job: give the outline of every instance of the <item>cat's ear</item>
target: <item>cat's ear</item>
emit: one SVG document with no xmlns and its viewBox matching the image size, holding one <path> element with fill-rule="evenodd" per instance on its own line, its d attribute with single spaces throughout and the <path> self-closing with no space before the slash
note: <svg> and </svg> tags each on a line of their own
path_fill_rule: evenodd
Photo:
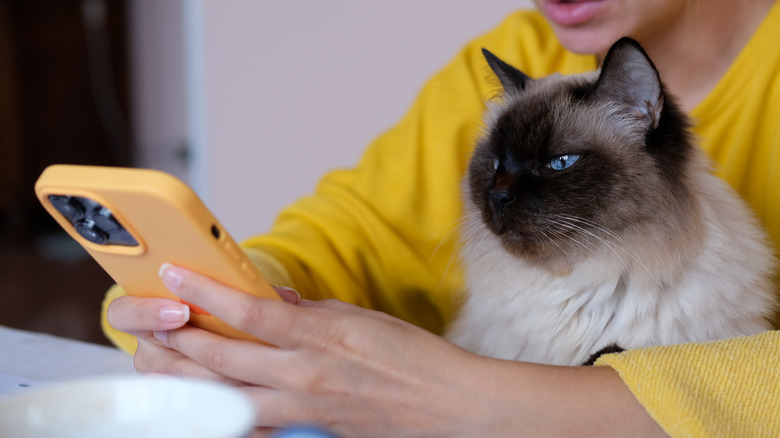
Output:
<svg viewBox="0 0 780 438">
<path fill-rule="evenodd" d="M 615 100 L 628 111 L 628 116 L 643 123 L 647 129 L 655 129 L 658 125 L 664 102 L 662 87 L 658 72 L 646 53 L 636 40 L 625 37 L 619 40 L 610 48 L 604 60 L 596 88 L 597 93 Z"/>
<path fill-rule="evenodd" d="M 519 70 L 508 64 L 483 47 L 482 52 L 488 64 L 499 80 L 505 92 L 522 91 L 525 87 L 527 82 L 532 79 Z"/>
</svg>

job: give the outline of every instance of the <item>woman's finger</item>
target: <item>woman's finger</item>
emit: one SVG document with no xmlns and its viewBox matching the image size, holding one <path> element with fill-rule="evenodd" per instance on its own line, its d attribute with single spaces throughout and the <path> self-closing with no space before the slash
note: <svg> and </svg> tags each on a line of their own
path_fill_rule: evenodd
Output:
<svg viewBox="0 0 780 438">
<path fill-rule="evenodd" d="M 166 264 L 160 269 L 160 274 L 168 289 L 186 302 L 194 304 L 208 311 L 233 327 L 283 348 L 297 345 L 301 335 L 307 328 L 302 326 L 304 319 L 299 316 L 302 309 L 283 300 L 264 299 L 241 292 L 207 277 L 182 268 Z"/>
<path fill-rule="evenodd" d="M 210 380 L 237 386 L 242 386 L 247 384 L 216 373 L 180 352 L 162 345 L 167 339 L 157 342 L 143 338 L 139 338 L 138 348 L 134 356 L 134 365 L 137 371 L 142 374 L 153 373 L 165 374 L 182 377 L 189 377 Z M 189 327 L 178 330 L 187 331 Z"/>
<path fill-rule="evenodd" d="M 190 313 L 188 306 L 175 300 L 160 298 L 145 298 L 129 296 L 123 296 L 111 302 L 107 310 L 107 319 L 110 325 L 118 330 L 133 334 L 138 334 L 143 332 L 162 331 L 178 328 L 186 324 L 189 319 Z"/>
<path fill-rule="evenodd" d="M 288 287 L 278 286 L 274 286 L 276 291 L 283 300 L 292 304 L 297 304 L 301 300 L 301 296 L 297 291 L 293 289 Z"/>
<path fill-rule="evenodd" d="M 190 326 L 181 329 L 168 332 L 165 341 L 166 345 L 175 350 L 211 373 L 224 376 L 233 380 L 266 387 L 278 387 L 283 382 L 275 376 L 285 375 L 285 353 L 277 348 L 249 341 L 231 339 L 200 329 Z"/>
</svg>

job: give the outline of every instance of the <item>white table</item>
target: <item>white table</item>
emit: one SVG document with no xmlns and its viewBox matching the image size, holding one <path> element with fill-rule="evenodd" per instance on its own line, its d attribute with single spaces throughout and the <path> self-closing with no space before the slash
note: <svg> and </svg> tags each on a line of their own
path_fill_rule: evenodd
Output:
<svg viewBox="0 0 780 438">
<path fill-rule="evenodd" d="M 117 349 L 54 336 L 46 334 L 29 332 L 0 326 L 0 396 L 23 390 L 22 388 L 36 386 L 42 383 L 71 380 L 102 375 L 135 374 L 131 356 Z"/>
</svg>

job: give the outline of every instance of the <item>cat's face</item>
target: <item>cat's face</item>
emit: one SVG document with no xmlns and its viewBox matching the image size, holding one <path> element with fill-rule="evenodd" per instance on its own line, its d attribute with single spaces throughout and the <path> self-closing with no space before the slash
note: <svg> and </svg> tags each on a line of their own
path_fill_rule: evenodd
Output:
<svg viewBox="0 0 780 438">
<path fill-rule="evenodd" d="M 690 145 L 687 136 L 685 117 L 670 103 L 665 104 L 657 73 L 645 54 L 632 42 L 623 42 L 623 46 L 607 57 L 601 73 L 565 77 L 553 76 L 533 81 L 494 57 L 486 56 L 505 89 L 505 97 L 489 111 L 486 133 L 477 146 L 469 168 L 467 191 L 485 226 L 498 236 L 506 249 L 519 257 L 542 260 L 576 255 L 605 248 L 604 241 L 621 241 L 627 232 L 641 232 L 642 224 L 660 214 L 674 214 L 685 195 L 679 190 Z"/>
</svg>

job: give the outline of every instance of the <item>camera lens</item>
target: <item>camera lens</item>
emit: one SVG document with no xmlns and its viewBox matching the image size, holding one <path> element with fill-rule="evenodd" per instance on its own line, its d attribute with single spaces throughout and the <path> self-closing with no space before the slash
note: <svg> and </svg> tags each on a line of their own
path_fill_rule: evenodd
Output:
<svg viewBox="0 0 780 438">
<path fill-rule="evenodd" d="M 94 220 L 89 218 L 80 220 L 75 223 L 74 227 L 79 234 L 87 240 L 96 244 L 104 245 L 108 242 L 109 235 L 98 227 Z"/>
<path fill-rule="evenodd" d="M 98 228 L 104 231 L 109 234 L 113 231 L 117 229 L 121 229 L 122 227 L 114 217 L 109 209 L 103 207 L 99 207 L 89 215 L 89 218 L 93 220 Z"/>
<path fill-rule="evenodd" d="M 52 205 L 66 218 L 73 223 L 84 215 L 85 210 L 78 198 L 70 196 L 60 195 L 50 195 L 49 199 Z"/>
<path fill-rule="evenodd" d="M 131 234 L 122 226 L 109 209 L 98 205 L 98 207 L 88 215 L 88 219 L 94 221 L 94 228 L 102 231 L 107 238 L 106 244 L 113 244 L 129 246 L 137 246 L 138 244 Z"/>
</svg>

